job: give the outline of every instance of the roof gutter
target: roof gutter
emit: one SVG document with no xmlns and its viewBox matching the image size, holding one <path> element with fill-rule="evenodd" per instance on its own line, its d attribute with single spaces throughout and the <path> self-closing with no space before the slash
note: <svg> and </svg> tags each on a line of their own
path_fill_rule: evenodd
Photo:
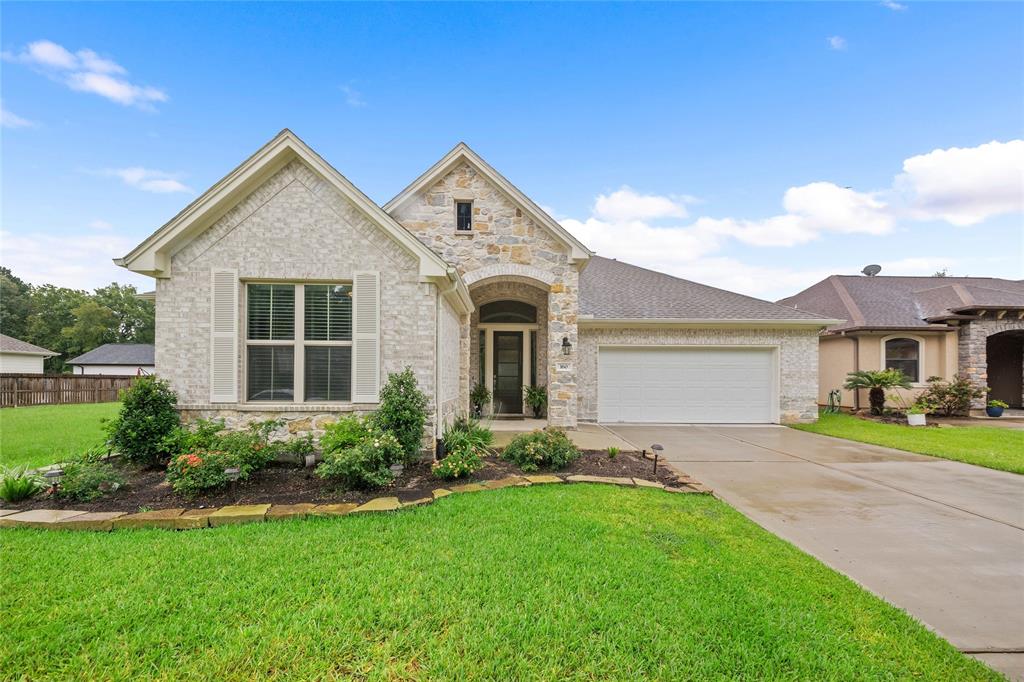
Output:
<svg viewBox="0 0 1024 682">
<path fill-rule="evenodd" d="M 676 328 L 711 327 L 736 328 L 748 327 L 769 328 L 775 327 L 796 328 L 821 328 L 841 323 L 846 320 L 828 319 L 824 318 L 816 319 L 738 319 L 704 318 L 598 318 L 579 316 L 577 325 L 582 328 L 617 328 L 650 327 Z"/>
</svg>

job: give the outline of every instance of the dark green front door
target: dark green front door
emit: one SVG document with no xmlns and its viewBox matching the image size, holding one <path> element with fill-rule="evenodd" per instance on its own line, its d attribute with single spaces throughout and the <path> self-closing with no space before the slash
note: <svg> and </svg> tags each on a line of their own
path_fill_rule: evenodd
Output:
<svg viewBox="0 0 1024 682">
<path fill-rule="evenodd" d="M 523 410 L 522 398 L 523 374 L 522 356 L 523 348 L 523 332 L 494 331 L 493 336 L 494 347 L 493 352 L 493 397 L 496 414 L 521 414 Z"/>
</svg>

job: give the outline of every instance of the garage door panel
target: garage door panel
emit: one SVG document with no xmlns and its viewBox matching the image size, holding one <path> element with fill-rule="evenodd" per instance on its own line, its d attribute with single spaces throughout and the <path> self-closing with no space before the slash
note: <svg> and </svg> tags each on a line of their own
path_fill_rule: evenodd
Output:
<svg viewBox="0 0 1024 682">
<path fill-rule="evenodd" d="M 775 400 L 774 359 L 773 349 L 673 348 L 636 347 L 599 349 L 598 394 L 599 420 L 613 422 L 712 423 L 769 423 L 773 420 Z"/>
</svg>

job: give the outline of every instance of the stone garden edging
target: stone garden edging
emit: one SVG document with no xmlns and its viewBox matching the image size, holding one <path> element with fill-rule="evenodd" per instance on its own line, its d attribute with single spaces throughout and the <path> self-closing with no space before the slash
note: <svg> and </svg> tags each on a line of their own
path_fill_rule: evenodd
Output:
<svg viewBox="0 0 1024 682">
<path fill-rule="evenodd" d="M 341 516 L 354 513 L 385 512 L 429 504 L 448 495 L 506 488 L 562 483 L 590 483 L 661 489 L 669 493 L 711 494 L 712 490 L 685 475 L 678 476 L 679 486 L 668 486 L 644 479 L 579 475 L 562 476 L 546 474 L 540 475 L 511 476 L 503 479 L 469 483 L 434 489 L 432 496 L 404 502 L 393 496 L 378 497 L 362 504 L 344 503 L 318 505 L 311 503 L 276 505 L 266 504 L 234 505 L 217 508 L 199 509 L 176 508 L 135 513 L 117 512 L 89 512 L 72 510 L 42 509 L 23 511 L 12 509 L 0 509 L 0 528 L 21 527 L 105 532 L 125 528 L 158 528 L 172 530 L 182 530 L 314 516 Z"/>
</svg>

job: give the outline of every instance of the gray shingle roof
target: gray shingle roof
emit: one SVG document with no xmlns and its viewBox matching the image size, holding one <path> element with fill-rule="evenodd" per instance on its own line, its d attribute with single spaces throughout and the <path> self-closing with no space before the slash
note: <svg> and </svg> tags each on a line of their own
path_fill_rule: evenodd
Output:
<svg viewBox="0 0 1024 682">
<path fill-rule="evenodd" d="M 154 344 L 106 344 L 68 361 L 69 365 L 154 365 Z"/>
<path fill-rule="evenodd" d="M 838 330 L 858 327 L 917 328 L 930 326 L 926 319 L 955 315 L 956 310 L 977 307 L 1024 307 L 1024 281 L 982 277 L 921 277 L 834 275 L 793 296 L 780 300 L 780 304 L 793 306 L 798 309 L 846 319 L 848 321 L 829 329 Z"/>
<path fill-rule="evenodd" d="M 579 289 L 579 314 L 599 319 L 760 320 L 810 320 L 821 319 L 820 315 L 700 284 L 618 261 L 594 255 L 580 274 Z"/>
<path fill-rule="evenodd" d="M 53 356 L 58 355 L 57 353 L 15 338 L 6 335 L 0 334 L 0 352 Z"/>
</svg>

